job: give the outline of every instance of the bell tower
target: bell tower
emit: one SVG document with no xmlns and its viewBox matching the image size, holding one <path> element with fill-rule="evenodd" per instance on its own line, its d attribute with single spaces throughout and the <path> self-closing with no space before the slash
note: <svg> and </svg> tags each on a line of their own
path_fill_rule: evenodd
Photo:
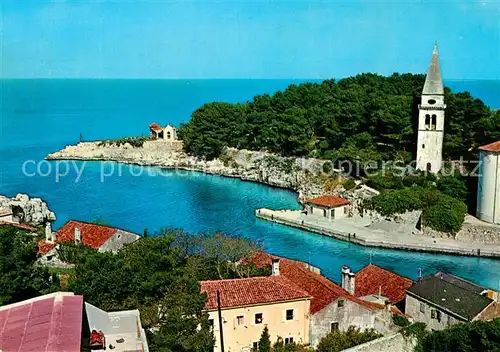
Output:
<svg viewBox="0 0 500 352">
<path fill-rule="evenodd" d="M 421 104 L 419 105 L 418 128 L 418 132 L 416 168 L 420 170 L 435 173 L 439 172 L 442 166 L 442 152 L 444 132 L 444 122 L 446 106 L 444 102 L 444 90 L 440 68 L 437 44 L 435 44 L 421 97 Z"/>
</svg>

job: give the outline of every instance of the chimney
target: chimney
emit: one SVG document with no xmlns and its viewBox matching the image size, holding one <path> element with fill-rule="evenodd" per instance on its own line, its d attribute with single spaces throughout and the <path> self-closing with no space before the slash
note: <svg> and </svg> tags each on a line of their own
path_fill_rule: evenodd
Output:
<svg viewBox="0 0 500 352">
<path fill-rule="evenodd" d="M 279 262 L 280 261 L 279 258 L 273 258 L 272 261 L 272 276 L 278 276 L 280 275 Z"/>
<path fill-rule="evenodd" d="M 47 222 L 45 228 L 45 240 L 48 241 L 53 241 L 53 237 L 54 237 L 52 233 L 51 226 L 50 222 Z"/>
<path fill-rule="evenodd" d="M 348 288 L 350 289 L 346 290 L 353 295 L 355 294 L 355 274 L 353 272 L 349 271 L 348 278 L 349 276 L 349 283 Z"/>
<path fill-rule="evenodd" d="M 75 244 L 80 244 L 81 242 L 81 233 L 79 228 L 77 227 L 75 227 L 74 234 L 74 240 Z"/>
<path fill-rule="evenodd" d="M 347 265 L 343 265 L 341 271 L 341 287 L 345 290 L 349 292 L 349 277 L 350 269 Z"/>
</svg>

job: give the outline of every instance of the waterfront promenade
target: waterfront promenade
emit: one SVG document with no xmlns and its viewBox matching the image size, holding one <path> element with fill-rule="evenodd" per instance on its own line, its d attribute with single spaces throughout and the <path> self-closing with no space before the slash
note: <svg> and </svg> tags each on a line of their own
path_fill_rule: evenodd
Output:
<svg viewBox="0 0 500 352">
<path fill-rule="evenodd" d="M 305 215 L 302 211 L 280 210 L 277 211 L 264 208 L 256 210 L 256 217 L 263 219 L 324 235 L 366 246 L 417 251 L 433 252 L 471 256 L 500 257 L 500 245 L 472 243 L 463 242 L 452 239 L 438 238 L 434 238 L 417 234 L 413 235 L 399 232 L 390 232 L 379 229 L 370 229 L 366 228 L 372 223 L 369 219 L 360 217 L 340 219 L 331 221 L 324 219 Z"/>
</svg>

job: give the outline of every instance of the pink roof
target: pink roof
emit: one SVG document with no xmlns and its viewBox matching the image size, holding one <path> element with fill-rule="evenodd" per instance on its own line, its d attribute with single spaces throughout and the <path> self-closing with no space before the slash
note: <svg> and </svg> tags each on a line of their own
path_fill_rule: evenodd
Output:
<svg viewBox="0 0 500 352">
<path fill-rule="evenodd" d="M 75 352 L 80 351 L 81 345 L 82 314 L 83 306 L 83 296 L 75 296 L 69 293 L 60 292 L 5 306 L 0 307 L 0 350 L 7 352 L 37 352 L 41 351 L 50 352 Z"/>
</svg>

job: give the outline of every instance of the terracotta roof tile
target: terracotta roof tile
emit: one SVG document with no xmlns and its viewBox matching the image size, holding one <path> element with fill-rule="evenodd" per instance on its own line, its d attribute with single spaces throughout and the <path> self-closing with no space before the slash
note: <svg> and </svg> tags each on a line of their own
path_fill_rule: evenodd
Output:
<svg viewBox="0 0 500 352">
<path fill-rule="evenodd" d="M 314 314 L 320 311 L 333 301 L 340 297 L 343 297 L 370 309 L 383 309 L 381 305 L 361 300 L 350 294 L 341 287 L 320 274 L 313 272 L 305 266 L 305 263 L 275 256 L 265 253 L 260 252 L 253 254 L 249 261 L 260 267 L 266 266 L 270 266 L 273 258 L 280 258 L 280 275 L 285 277 L 311 295 L 311 300 L 310 313 Z"/>
<path fill-rule="evenodd" d="M 372 264 L 370 264 L 355 274 L 355 296 L 360 297 L 371 295 L 379 293 L 379 289 L 381 289 L 381 295 L 388 298 L 393 305 L 401 301 L 405 298 L 406 290 L 413 285 L 413 281 L 407 278 L 401 276 Z"/>
<path fill-rule="evenodd" d="M 100 225 L 82 222 L 74 220 L 71 220 L 56 232 L 56 242 L 69 242 L 74 241 L 74 236 L 75 228 L 79 228 L 81 235 L 83 244 L 96 249 L 100 247 L 119 230 L 116 228 Z"/>
<path fill-rule="evenodd" d="M 43 255 L 49 252 L 54 248 L 56 247 L 56 243 L 47 241 L 44 239 L 45 240 L 40 240 L 38 243 L 38 253 Z"/>
<path fill-rule="evenodd" d="M 162 131 L 163 129 L 160 125 L 156 123 L 153 123 L 149 125 L 149 127 L 151 130 L 158 131 Z"/>
<path fill-rule="evenodd" d="M 237 307 L 258 304 L 280 302 L 308 298 L 309 294 L 296 286 L 286 278 L 281 276 L 269 276 L 265 277 L 259 277 L 236 279 L 201 281 L 201 292 L 207 292 L 208 298 L 205 308 L 209 310 L 217 309 L 217 290 L 220 291 L 222 308 Z"/>
<path fill-rule="evenodd" d="M 350 204 L 348 200 L 340 197 L 329 195 L 323 195 L 318 197 L 305 200 L 305 203 L 309 203 L 322 206 L 329 207 L 336 207 L 345 205 Z"/>
<path fill-rule="evenodd" d="M 500 152 L 500 141 L 498 141 L 479 147 L 479 150 L 491 152 Z"/>
</svg>

